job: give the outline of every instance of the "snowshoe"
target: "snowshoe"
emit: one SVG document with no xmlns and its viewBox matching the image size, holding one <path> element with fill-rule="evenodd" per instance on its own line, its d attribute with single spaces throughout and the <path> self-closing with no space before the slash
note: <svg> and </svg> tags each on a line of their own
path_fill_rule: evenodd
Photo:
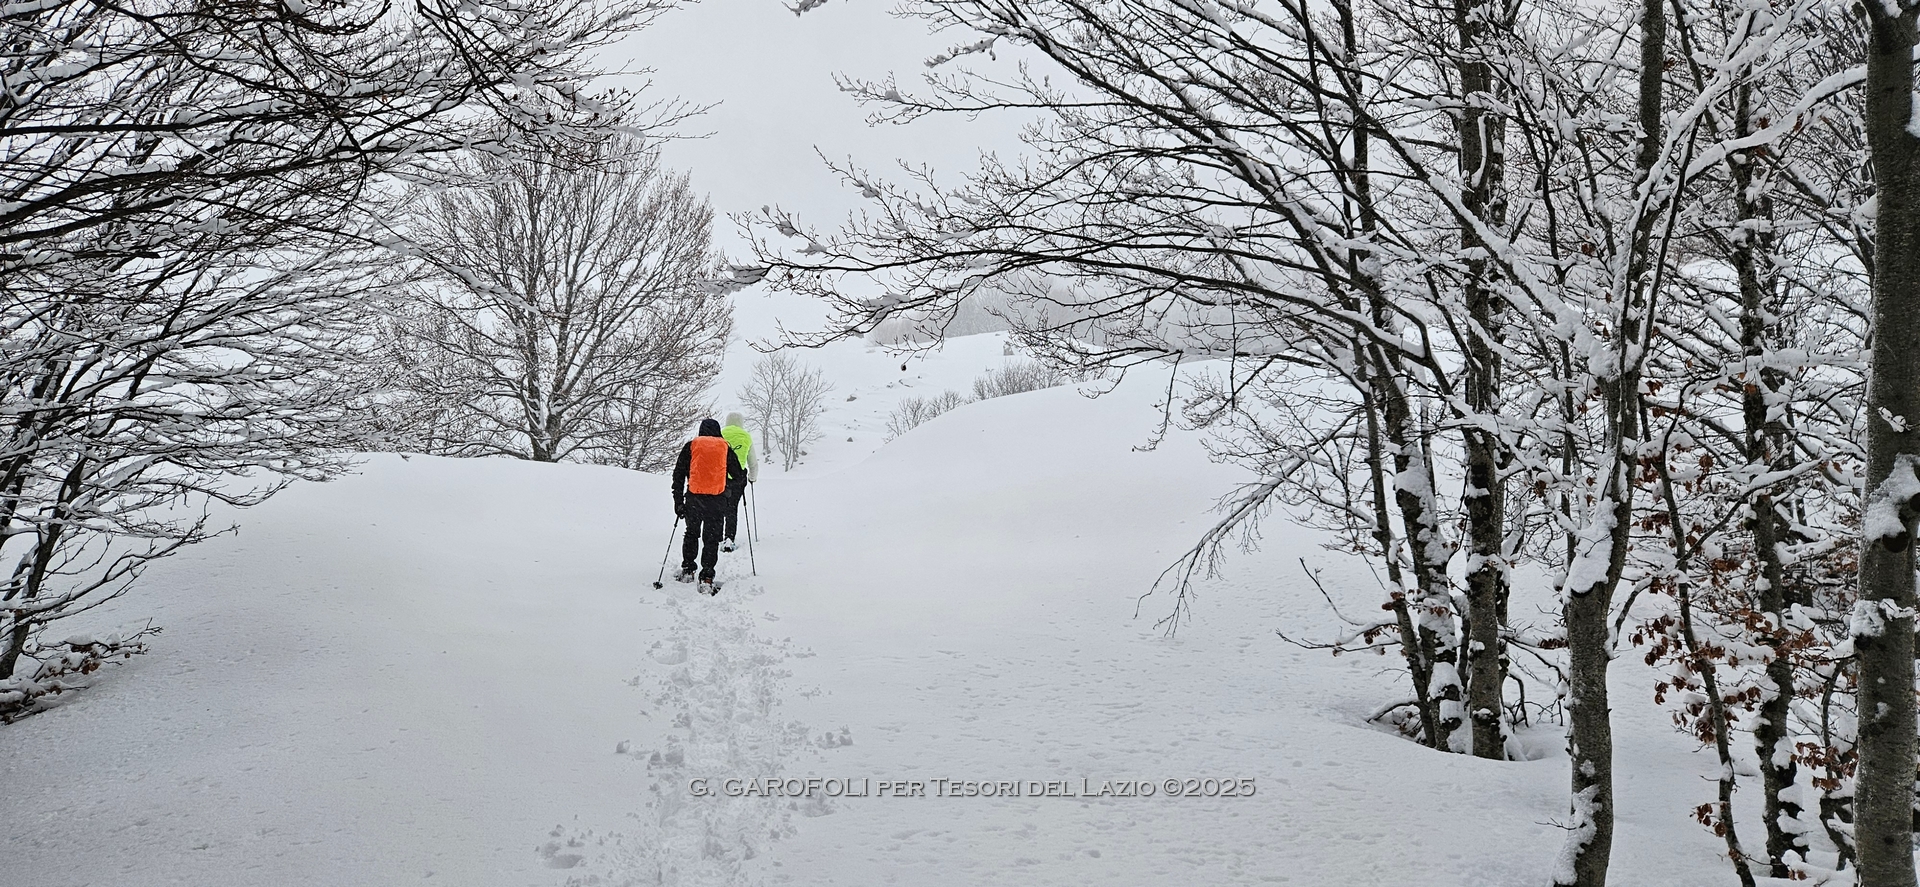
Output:
<svg viewBox="0 0 1920 887">
<path fill-rule="evenodd" d="M 720 584 L 712 580 L 703 580 L 698 587 L 698 592 L 711 596 L 717 596 L 720 588 Z"/>
<path fill-rule="evenodd" d="M 694 581 L 696 577 L 695 571 L 691 569 L 683 569 L 676 573 L 674 577 L 675 581 L 682 583 L 689 583 Z"/>
<path fill-rule="evenodd" d="M 732 552 L 736 550 L 736 546 L 734 540 L 730 539 L 722 540 L 719 549 L 722 552 Z"/>
</svg>

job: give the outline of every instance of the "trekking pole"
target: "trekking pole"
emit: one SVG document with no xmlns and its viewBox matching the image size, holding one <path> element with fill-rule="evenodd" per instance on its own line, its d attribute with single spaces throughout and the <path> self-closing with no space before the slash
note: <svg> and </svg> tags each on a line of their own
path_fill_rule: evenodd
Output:
<svg viewBox="0 0 1920 887">
<path fill-rule="evenodd" d="M 750 483 L 748 488 L 749 500 L 748 504 L 752 519 L 750 531 L 751 534 L 758 534 L 760 525 L 757 515 L 757 494 L 753 491 L 754 484 Z"/>
<path fill-rule="evenodd" d="M 748 519 L 747 529 L 750 566 L 753 575 L 757 577 L 757 565 L 754 558 L 754 549 L 753 544 L 754 536 L 757 531 L 757 521 L 752 519 L 752 512 L 750 507 L 744 516 Z"/>
<path fill-rule="evenodd" d="M 663 589 L 664 568 L 671 555 L 673 539 L 676 534 L 681 517 L 677 514 L 669 536 L 667 548 L 663 556 L 656 580 L 653 584 L 654 589 Z"/>
</svg>

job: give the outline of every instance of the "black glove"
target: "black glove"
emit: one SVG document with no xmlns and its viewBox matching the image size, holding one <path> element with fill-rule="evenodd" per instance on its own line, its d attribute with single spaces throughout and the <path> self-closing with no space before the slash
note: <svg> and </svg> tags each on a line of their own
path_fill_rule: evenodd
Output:
<svg viewBox="0 0 1920 887">
<path fill-rule="evenodd" d="M 682 500 L 676 499 L 674 503 L 674 512 L 677 519 L 684 519 L 685 515 L 685 506 Z"/>
</svg>

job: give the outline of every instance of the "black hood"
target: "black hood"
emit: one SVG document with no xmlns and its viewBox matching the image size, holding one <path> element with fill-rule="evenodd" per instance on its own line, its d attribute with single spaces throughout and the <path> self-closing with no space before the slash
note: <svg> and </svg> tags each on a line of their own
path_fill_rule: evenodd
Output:
<svg viewBox="0 0 1920 887">
<path fill-rule="evenodd" d="M 703 419 L 699 427 L 698 436 L 722 437 L 721 427 L 718 421 L 711 418 Z"/>
</svg>

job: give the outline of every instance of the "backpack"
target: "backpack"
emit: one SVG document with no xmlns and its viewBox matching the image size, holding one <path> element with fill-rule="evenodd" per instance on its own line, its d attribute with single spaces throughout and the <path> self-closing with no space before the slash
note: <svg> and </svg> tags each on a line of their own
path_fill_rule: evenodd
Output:
<svg viewBox="0 0 1920 887">
<path fill-rule="evenodd" d="M 722 437 L 701 436 L 693 439 L 689 445 L 691 449 L 687 493 L 702 495 L 717 495 L 725 492 L 727 482 L 729 445 Z"/>
</svg>

